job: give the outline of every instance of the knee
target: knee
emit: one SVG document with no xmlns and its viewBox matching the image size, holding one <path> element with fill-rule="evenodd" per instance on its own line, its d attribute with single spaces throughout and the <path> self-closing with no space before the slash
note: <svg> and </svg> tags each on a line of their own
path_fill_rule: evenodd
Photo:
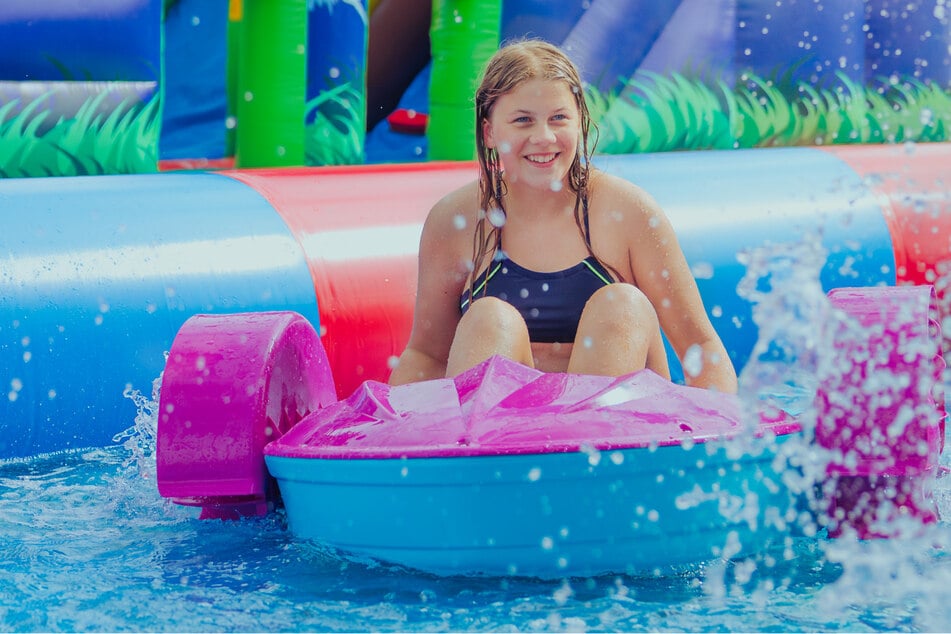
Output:
<svg viewBox="0 0 951 634">
<path fill-rule="evenodd" d="M 597 321 L 599 330 L 614 329 L 620 332 L 629 332 L 633 329 L 649 328 L 654 329 L 659 328 L 659 322 L 656 311 L 647 296 L 634 285 L 625 283 L 615 283 L 603 287 L 596 291 L 586 303 L 582 317 L 590 315 Z"/>
<path fill-rule="evenodd" d="M 509 303 L 495 297 L 487 296 L 474 301 L 461 319 L 457 328 L 457 336 L 461 333 L 478 336 L 484 339 L 524 332 L 527 337 L 527 327 L 523 318 L 516 308 Z"/>
</svg>

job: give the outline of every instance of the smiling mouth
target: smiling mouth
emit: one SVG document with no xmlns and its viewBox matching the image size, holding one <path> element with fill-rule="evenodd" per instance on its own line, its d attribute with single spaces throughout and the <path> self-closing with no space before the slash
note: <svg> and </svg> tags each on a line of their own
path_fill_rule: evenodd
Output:
<svg viewBox="0 0 951 634">
<path fill-rule="evenodd" d="M 543 165 L 550 163 L 555 160 L 558 155 L 557 153 L 551 153 L 549 154 L 540 154 L 528 155 L 525 157 L 528 161 L 536 164 Z"/>
</svg>

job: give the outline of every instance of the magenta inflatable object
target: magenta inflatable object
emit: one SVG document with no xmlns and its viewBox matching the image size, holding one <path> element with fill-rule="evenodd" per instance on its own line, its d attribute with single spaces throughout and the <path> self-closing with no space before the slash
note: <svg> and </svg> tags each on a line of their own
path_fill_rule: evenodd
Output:
<svg viewBox="0 0 951 634">
<path fill-rule="evenodd" d="M 726 438 L 747 430 L 741 422 L 739 402 L 735 396 L 674 384 L 647 370 L 619 377 L 540 372 L 498 355 L 452 379 L 441 379 L 393 387 L 369 380 L 350 397 L 312 415 L 265 449 L 267 455 L 301 458 L 373 459 L 533 454 L 658 447 Z M 786 418 L 762 419 L 759 430 L 781 435 L 799 430 L 799 425 Z"/>
<path fill-rule="evenodd" d="M 937 510 L 930 493 L 944 442 L 946 413 L 944 396 L 936 393 L 945 365 L 940 348 L 940 327 L 937 321 L 937 300 L 933 286 L 901 286 L 887 289 L 835 289 L 828 294 L 833 307 L 842 310 L 860 327 L 837 333 L 834 344 L 838 362 L 821 376 L 817 396 L 816 443 L 832 452 L 827 472 L 831 476 L 824 489 L 829 502 L 830 534 L 837 535 L 850 528 L 861 538 L 884 536 L 902 527 L 894 520 L 906 515 L 927 523 L 937 520 Z"/>
<path fill-rule="evenodd" d="M 305 318 L 293 312 L 267 312 L 224 315 L 197 315 L 187 320 L 174 340 L 164 372 L 159 406 L 157 440 L 157 477 L 160 494 L 179 503 L 204 507 L 204 517 L 226 517 L 265 514 L 269 501 L 277 496 L 263 460 L 263 449 L 310 412 L 337 401 L 326 355 L 315 330 Z"/>
</svg>

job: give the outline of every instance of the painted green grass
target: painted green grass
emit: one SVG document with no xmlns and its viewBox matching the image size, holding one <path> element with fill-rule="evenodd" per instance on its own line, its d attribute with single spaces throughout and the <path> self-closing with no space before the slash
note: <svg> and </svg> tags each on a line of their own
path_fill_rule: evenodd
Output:
<svg viewBox="0 0 951 634">
<path fill-rule="evenodd" d="M 157 151 L 160 128 L 158 96 L 142 106 L 123 105 L 109 113 L 99 112 L 99 106 L 108 93 L 101 93 L 89 98 L 72 118 L 60 118 L 49 127 L 50 110 L 42 109 L 47 97 L 40 97 L 13 114 L 19 103 L 15 100 L 0 106 L 0 178 L 92 175 L 154 172 L 157 168 Z"/>
<path fill-rule="evenodd" d="M 313 123 L 307 125 L 305 143 L 305 160 L 308 165 L 345 165 L 360 164 L 364 162 L 365 122 L 364 108 L 365 104 L 363 91 L 355 88 L 348 82 L 321 93 L 307 103 L 307 119 L 313 112 L 314 118 Z"/>
<path fill-rule="evenodd" d="M 686 150 L 822 145 L 832 144 L 926 142 L 951 140 L 951 93 L 938 86 L 913 79 L 885 79 L 868 86 L 859 85 L 840 74 L 835 88 L 817 89 L 805 83 L 781 90 L 773 81 L 746 74 L 733 88 L 721 81 L 713 85 L 674 74 L 669 76 L 640 72 L 618 97 L 606 96 L 594 90 L 589 91 L 589 105 L 600 132 L 597 152 L 605 154 L 618 154 Z"/>
</svg>

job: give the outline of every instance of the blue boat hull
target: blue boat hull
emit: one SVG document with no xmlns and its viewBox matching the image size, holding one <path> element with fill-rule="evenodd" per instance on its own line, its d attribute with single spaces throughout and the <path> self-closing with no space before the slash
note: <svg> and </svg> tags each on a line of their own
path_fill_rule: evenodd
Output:
<svg viewBox="0 0 951 634">
<path fill-rule="evenodd" d="M 519 455 L 357 460 L 265 456 L 269 471 L 278 481 L 292 531 L 297 535 L 360 558 L 370 558 L 441 575 L 512 575 L 551 578 L 615 573 L 650 574 L 711 559 L 740 557 L 772 547 L 789 535 L 782 513 L 797 501 L 785 484 L 776 459 L 781 445 L 800 433 L 755 442 L 753 450 L 738 457 L 723 443 L 618 450 Z"/>
</svg>

